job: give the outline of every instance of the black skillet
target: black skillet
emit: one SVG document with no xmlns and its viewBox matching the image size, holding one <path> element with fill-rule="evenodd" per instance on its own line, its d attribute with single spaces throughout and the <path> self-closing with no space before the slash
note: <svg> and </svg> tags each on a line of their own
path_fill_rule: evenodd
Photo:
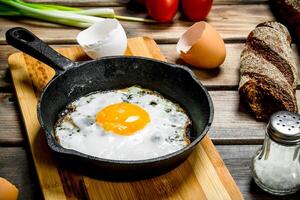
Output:
<svg viewBox="0 0 300 200">
<path fill-rule="evenodd" d="M 175 167 L 185 160 L 199 142 L 205 135 L 211 125 L 213 117 L 213 105 L 210 97 L 207 91 L 197 79 L 191 70 L 185 67 L 147 58 L 122 56 L 107 57 L 97 60 L 81 62 L 74 62 L 66 58 L 55 51 L 42 41 L 26 29 L 17 27 L 11 29 L 6 32 L 6 37 L 7 43 L 45 63 L 55 69 L 56 75 L 43 90 L 38 103 L 38 119 L 45 133 L 48 145 L 64 163 L 68 163 L 76 169 L 80 171 L 97 171 L 103 174 L 110 176 L 125 174 L 129 176 L 137 175 L 138 176 L 163 173 Z M 189 134 L 191 142 L 188 146 L 174 153 L 152 159 L 135 161 L 122 161 L 103 159 L 80 153 L 74 150 L 64 148 L 55 140 L 53 129 L 59 113 L 64 109 L 66 105 L 82 96 L 95 91 L 100 91 L 124 88 L 133 85 L 138 85 L 159 92 L 166 97 L 180 104 L 188 113 L 193 122 L 193 126 Z"/>
</svg>

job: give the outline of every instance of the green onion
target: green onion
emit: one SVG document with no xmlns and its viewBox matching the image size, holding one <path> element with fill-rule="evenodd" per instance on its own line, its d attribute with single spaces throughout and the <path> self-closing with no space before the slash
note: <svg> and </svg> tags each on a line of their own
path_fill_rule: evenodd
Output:
<svg viewBox="0 0 300 200">
<path fill-rule="evenodd" d="M 97 8 L 93 9 L 90 9 L 73 11 L 69 11 L 69 12 L 79 14 L 93 16 L 104 17 L 111 18 L 115 18 L 116 15 L 115 14 L 113 9 L 107 8 Z M 141 17 L 140 19 L 142 19 Z"/>
<path fill-rule="evenodd" d="M 58 5 L 48 4 L 32 3 L 28 3 L 21 0 L 13 0 L 14 1 L 18 3 L 32 8 L 41 9 L 50 10 L 52 9 L 66 11 L 76 11 L 81 9 L 77 8 L 76 8 L 64 6 Z M 12 1 L 10 0 L 8 0 L 10 1 Z"/>
<path fill-rule="evenodd" d="M 133 21 L 142 22 L 155 22 L 152 20 L 141 18 L 125 16 L 120 16 L 115 14 L 113 9 L 107 8 L 103 8 L 83 9 L 57 5 L 50 4 L 30 3 L 25 2 L 21 0 L 0 0 L 0 16 L 4 16 L 8 17 L 19 16 L 17 17 L 23 16 L 37 19 L 45 21 L 83 28 L 89 27 L 92 24 L 103 20 L 103 18 L 115 18 L 121 20 Z"/>
<path fill-rule="evenodd" d="M 14 10 L 10 9 L 10 7 L 5 5 L 1 5 L 0 8 L 0 15 L 3 16 L 19 16 L 20 14 L 19 12 Z"/>
</svg>

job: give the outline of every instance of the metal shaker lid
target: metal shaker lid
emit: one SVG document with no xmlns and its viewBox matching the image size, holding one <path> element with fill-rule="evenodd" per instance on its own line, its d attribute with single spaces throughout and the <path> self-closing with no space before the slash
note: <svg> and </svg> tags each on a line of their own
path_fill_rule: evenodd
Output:
<svg viewBox="0 0 300 200">
<path fill-rule="evenodd" d="M 274 113 L 271 117 L 267 126 L 267 132 L 270 138 L 279 143 L 282 143 L 288 145 L 300 144 L 300 115 L 286 111 L 281 111 Z"/>
</svg>

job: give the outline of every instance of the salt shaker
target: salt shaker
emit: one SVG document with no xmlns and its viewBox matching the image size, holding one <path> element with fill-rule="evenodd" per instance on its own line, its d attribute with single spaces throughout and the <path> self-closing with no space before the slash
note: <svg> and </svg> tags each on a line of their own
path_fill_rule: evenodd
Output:
<svg viewBox="0 0 300 200">
<path fill-rule="evenodd" d="M 300 115 L 285 111 L 281 111 L 272 115 L 266 129 L 266 133 L 263 146 L 257 152 L 252 160 L 251 167 L 253 178 L 257 185 L 267 192 L 277 195 L 285 195 L 294 193 L 300 189 L 300 119 Z"/>
</svg>

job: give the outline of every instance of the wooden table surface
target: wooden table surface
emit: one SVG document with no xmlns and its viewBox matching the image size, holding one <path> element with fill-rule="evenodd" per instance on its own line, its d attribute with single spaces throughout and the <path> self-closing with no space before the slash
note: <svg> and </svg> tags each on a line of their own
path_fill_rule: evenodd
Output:
<svg viewBox="0 0 300 200">
<path fill-rule="evenodd" d="M 263 142 L 265 124 L 254 120 L 247 110 L 240 104 L 237 90 L 239 78 L 239 57 L 248 33 L 259 23 L 275 18 L 270 10 L 267 0 L 214 0 L 214 5 L 207 19 L 209 23 L 215 27 L 225 40 L 227 51 L 227 57 L 225 62 L 219 70 L 208 71 L 202 70 L 193 70 L 208 89 L 212 97 L 215 108 L 214 122 L 209 134 L 246 199 L 300 199 L 300 193 L 286 197 L 278 197 L 267 194 L 258 188 L 253 182 L 249 167 L 252 156 Z M 26 27 L 48 43 L 56 47 L 69 46 L 75 44 L 75 37 L 79 29 L 45 23 L 41 24 L 31 20 L 25 19 L 20 20 L 0 18 L 0 137 L 0 177 L 4 177 L 15 183 L 20 190 L 20 199 L 42 199 L 39 186 L 25 136 L 23 125 L 13 88 L 11 78 L 8 72 L 7 56 L 17 50 L 6 44 L 4 35 L 5 31 L 12 27 L 19 26 Z M 182 32 L 194 23 L 185 20 L 178 14 L 173 24 L 145 24 L 137 22 L 122 22 L 128 37 L 141 36 L 148 36 L 154 38 L 169 61 L 182 64 L 175 50 L 176 43 Z M 146 17 L 145 11 L 138 11 L 115 0 L 29 0 L 33 2 L 51 2 L 81 7 L 113 7 L 118 14 Z M 293 45 L 296 60 L 299 67 L 299 56 L 295 45 Z M 300 94 L 297 90 L 298 104 L 300 101 Z"/>
</svg>

